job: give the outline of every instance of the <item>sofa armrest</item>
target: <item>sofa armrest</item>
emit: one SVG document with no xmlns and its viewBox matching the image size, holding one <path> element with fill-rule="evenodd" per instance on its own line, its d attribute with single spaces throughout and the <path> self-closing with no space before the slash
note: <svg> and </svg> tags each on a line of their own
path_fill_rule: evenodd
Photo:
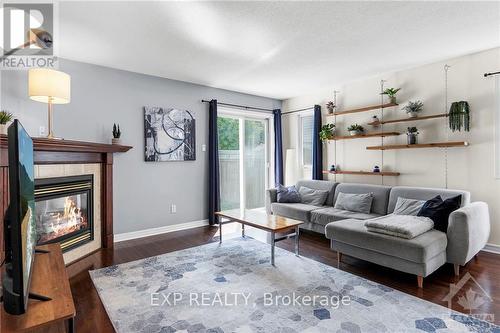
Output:
<svg viewBox="0 0 500 333">
<path fill-rule="evenodd" d="M 485 202 L 474 202 L 455 211 L 450 214 L 447 232 L 448 243 L 447 248 L 447 262 L 455 264 L 464 265 L 481 250 L 483 249 L 487 242 L 490 234 L 490 222 L 488 206 Z"/>
<path fill-rule="evenodd" d="M 266 206 L 266 211 L 268 214 L 272 214 L 271 205 L 272 203 L 277 202 L 277 190 L 275 189 L 268 189 L 266 192 L 266 202 L 265 200 Z"/>
</svg>

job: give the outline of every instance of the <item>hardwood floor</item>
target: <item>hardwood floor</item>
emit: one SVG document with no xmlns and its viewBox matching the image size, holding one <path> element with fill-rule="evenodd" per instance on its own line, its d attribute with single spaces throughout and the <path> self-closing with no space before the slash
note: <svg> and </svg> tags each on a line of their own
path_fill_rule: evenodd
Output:
<svg viewBox="0 0 500 333">
<path fill-rule="evenodd" d="M 217 227 L 202 227 L 118 243 L 113 250 L 102 249 L 79 261 L 66 267 L 70 278 L 70 283 L 77 311 L 76 322 L 76 332 L 81 333 L 113 332 L 113 328 L 87 271 L 95 269 L 201 245 L 218 240 Z M 340 269 L 366 278 L 440 305 L 448 306 L 443 299 L 449 292 L 450 283 L 457 283 L 468 271 L 491 298 L 491 302 L 484 294 L 485 304 L 473 313 L 495 314 L 495 323 L 500 324 L 500 255 L 484 252 L 480 252 L 466 267 L 461 269 L 460 278 L 455 278 L 453 271 L 453 266 L 449 264 L 445 265 L 424 280 L 424 289 L 418 289 L 416 277 L 343 255 Z M 329 241 L 323 235 L 303 232 L 300 237 L 300 251 L 301 255 L 335 267 L 337 263 L 337 256 L 329 247 Z M 248 230 L 247 235 L 262 240 L 267 240 L 267 234 L 255 229 Z M 277 246 L 293 251 L 293 239 L 278 242 Z M 461 294 L 469 289 L 479 292 L 478 287 L 474 285 L 473 280 L 469 280 L 461 290 Z M 464 308 L 458 303 L 456 296 L 451 307 L 457 311 L 464 312 Z"/>
</svg>

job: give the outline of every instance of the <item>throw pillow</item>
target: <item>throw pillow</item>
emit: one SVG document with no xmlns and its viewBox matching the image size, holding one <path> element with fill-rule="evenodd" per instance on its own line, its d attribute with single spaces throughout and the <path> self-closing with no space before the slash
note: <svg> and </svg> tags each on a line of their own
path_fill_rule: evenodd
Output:
<svg viewBox="0 0 500 333">
<path fill-rule="evenodd" d="M 419 200 L 403 198 L 404 197 L 398 197 L 393 213 L 395 215 L 408 215 L 417 216 L 417 215 L 425 203 L 427 201 L 423 200 Z"/>
<path fill-rule="evenodd" d="M 447 233 L 449 215 L 454 211 L 460 208 L 461 200 L 461 195 L 444 200 L 439 195 L 427 201 L 426 201 L 417 215 L 431 218 L 434 222 L 434 229 Z"/>
<path fill-rule="evenodd" d="M 329 192 L 328 190 L 319 190 L 308 188 L 302 185 L 299 189 L 301 200 L 302 203 L 317 206 L 323 206 L 328 196 Z"/>
<path fill-rule="evenodd" d="M 340 192 L 337 197 L 334 208 L 344 210 L 369 214 L 370 213 L 373 199 L 373 193 L 357 194 L 353 194 Z"/>
<path fill-rule="evenodd" d="M 286 187 L 280 184 L 277 188 L 277 202 L 280 203 L 299 203 L 301 202 L 301 198 L 295 186 Z"/>
</svg>

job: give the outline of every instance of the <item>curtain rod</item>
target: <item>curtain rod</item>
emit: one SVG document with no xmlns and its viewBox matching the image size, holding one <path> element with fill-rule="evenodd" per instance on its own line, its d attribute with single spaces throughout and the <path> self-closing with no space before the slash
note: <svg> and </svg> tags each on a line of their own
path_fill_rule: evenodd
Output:
<svg viewBox="0 0 500 333">
<path fill-rule="evenodd" d="M 271 109 L 260 108 L 234 104 L 219 102 L 217 102 L 217 104 L 225 106 L 229 106 L 234 107 L 241 108 L 249 110 L 256 110 L 265 111 L 271 113 L 274 111 Z M 203 103 L 208 103 L 211 101 L 206 100 L 202 100 Z"/>
<path fill-rule="evenodd" d="M 282 113 L 284 115 L 290 114 L 303 111 L 314 109 L 314 106 L 310 106 L 312 107 L 309 107 L 301 109 L 291 111 Z"/>
<path fill-rule="evenodd" d="M 491 75 L 496 75 L 500 74 L 500 71 L 496 72 L 494 72 L 486 73 L 484 75 L 484 77 L 493 76 Z"/>
</svg>

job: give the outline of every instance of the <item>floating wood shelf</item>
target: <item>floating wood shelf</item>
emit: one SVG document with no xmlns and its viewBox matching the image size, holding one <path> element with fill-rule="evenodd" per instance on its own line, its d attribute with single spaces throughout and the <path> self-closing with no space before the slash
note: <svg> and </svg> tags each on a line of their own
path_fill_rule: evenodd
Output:
<svg viewBox="0 0 500 333">
<path fill-rule="evenodd" d="M 416 144 L 408 145 L 404 145 L 406 144 L 398 145 L 393 145 L 375 146 L 371 146 L 365 148 L 368 150 L 384 150 L 405 149 L 428 148 L 434 148 L 457 147 L 464 147 L 469 145 L 469 143 L 467 142 L 439 142 L 435 143 Z"/>
<path fill-rule="evenodd" d="M 379 104 L 377 105 L 360 108 L 336 112 L 332 114 L 327 115 L 329 116 L 337 116 L 354 113 L 364 112 L 372 110 L 374 110 L 396 106 L 399 105 L 396 103 L 389 103 L 385 104 Z"/>
<path fill-rule="evenodd" d="M 377 137 L 396 136 L 400 135 L 400 133 L 398 132 L 380 132 L 378 133 L 370 133 L 357 135 L 337 136 L 333 137 L 328 140 L 336 141 L 334 140 L 354 139 L 360 138 Z"/>
<path fill-rule="evenodd" d="M 324 174 L 342 174 L 357 175 L 361 175 L 380 176 L 398 176 L 401 174 L 398 172 L 382 172 L 384 171 L 379 172 L 361 171 L 347 171 L 341 170 L 339 171 L 323 171 Z"/>
<path fill-rule="evenodd" d="M 437 114 L 433 115 L 416 117 L 410 118 L 410 117 L 398 119 L 391 120 L 387 120 L 376 122 L 371 122 L 367 124 L 370 125 L 374 126 L 378 124 L 385 124 L 403 122 L 416 121 L 430 119 L 446 117 L 449 115 L 446 113 L 442 114 Z"/>
</svg>

